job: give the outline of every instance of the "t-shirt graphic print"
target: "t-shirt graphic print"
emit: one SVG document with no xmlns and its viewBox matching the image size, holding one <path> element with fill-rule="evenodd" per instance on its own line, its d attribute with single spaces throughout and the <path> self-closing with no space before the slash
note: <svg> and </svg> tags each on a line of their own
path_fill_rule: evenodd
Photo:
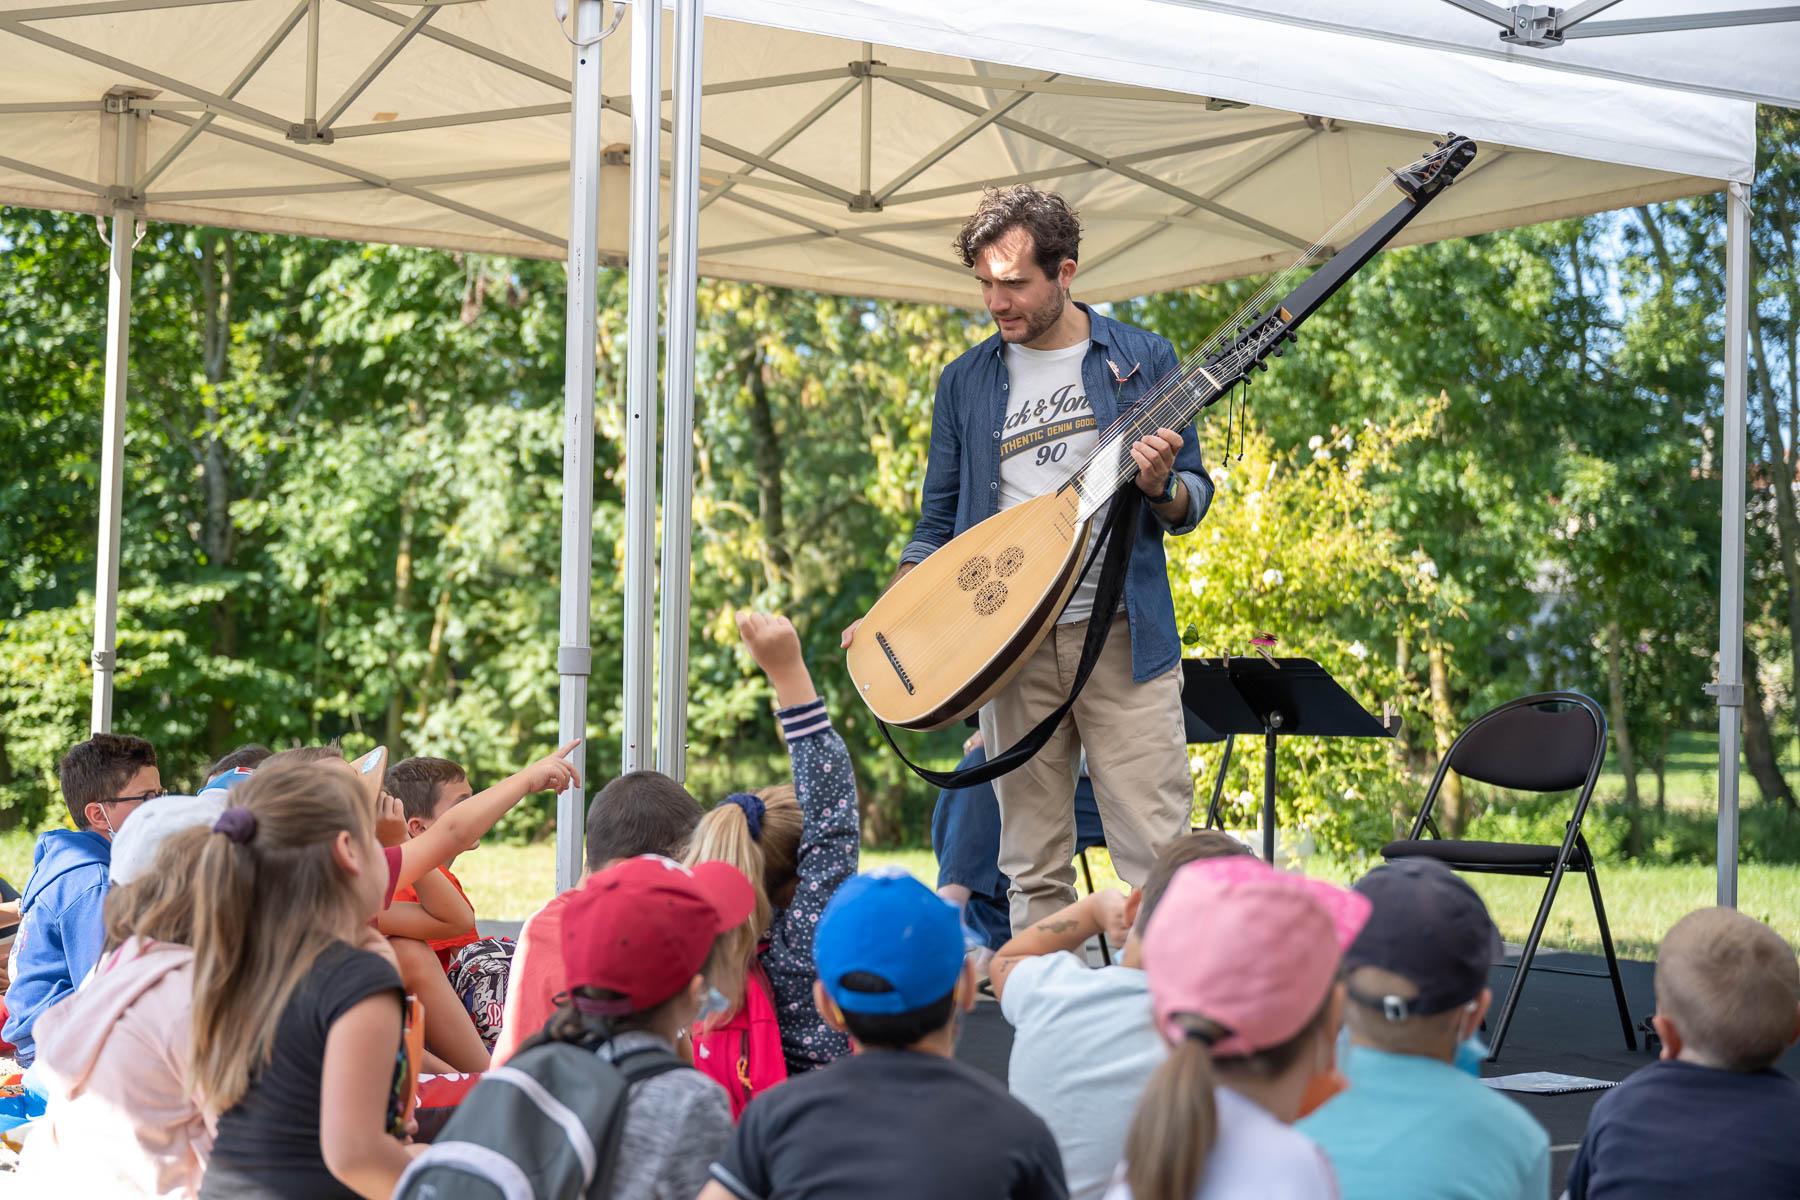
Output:
<svg viewBox="0 0 1800 1200">
<path fill-rule="evenodd" d="M 1094 449 L 1099 432 L 1082 376 L 1082 365 L 1091 342 L 1085 340 L 1072 346 L 1053 350 L 1038 350 L 1007 343 L 1003 356 L 1009 375 L 1008 400 L 1000 444 L 999 507 L 1001 511 L 1054 490 L 1067 480 Z M 1098 564 L 1075 589 L 1057 624 L 1086 621 L 1092 612 L 1099 571 Z M 1097 531 L 1105 523 L 1107 507 L 1095 513 L 1090 528 Z"/>
</svg>

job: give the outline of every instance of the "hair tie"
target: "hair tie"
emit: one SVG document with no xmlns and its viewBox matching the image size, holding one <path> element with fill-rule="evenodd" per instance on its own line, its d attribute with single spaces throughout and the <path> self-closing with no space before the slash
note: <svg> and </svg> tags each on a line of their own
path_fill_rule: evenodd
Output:
<svg viewBox="0 0 1800 1200">
<path fill-rule="evenodd" d="M 255 815 L 249 808 L 242 806 L 232 806 L 225 809 L 211 826 L 212 832 L 223 834 L 235 844 L 244 845 L 255 835 L 257 828 L 257 820 Z"/>
<path fill-rule="evenodd" d="M 752 841 L 759 842 L 766 808 L 764 801 L 753 793 L 740 792 L 729 795 L 720 803 L 737 806 L 743 811 L 748 831 Z"/>
</svg>

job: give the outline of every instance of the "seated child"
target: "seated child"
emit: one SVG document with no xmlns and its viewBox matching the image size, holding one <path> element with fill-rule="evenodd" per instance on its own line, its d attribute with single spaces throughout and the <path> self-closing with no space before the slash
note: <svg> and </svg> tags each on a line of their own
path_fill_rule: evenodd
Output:
<svg viewBox="0 0 1800 1200">
<path fill-rule="evenodd" d="M 47 1112 L 33 1127 L 18 1167 L 29 1194 L 68 1196 L 195 1196 L 198 1192 L 214 1133 L 193 1090 L 190 1063 L 193 879 L 201 848 L 223 807 L 223 798 L 164 797 L 144 805 L 121 831 L 111 859 L 112 883 L 105 905 L 105 948 L 95 969 L 76 991 L 42 1014 L 36 1025 L 37 1058 L 34 1073 L 49 1095 Z"/>
<path fill-rule="evenodd" d="M 1281 873 L 1250 857 L 1233 856 L 1187 864 L 1176 872 L 1145 932 L 1143 952 L 1156 1026 L 1172 1049 L 1143 1092 L 1126 1139 L 1124 1161 L 1108 1200 L 1230 1200 L 1252 1196 L 1269 1200 L 1335 1200 L 1337 1191 L 1331 1167 L 1316 1145 L 1291 1127 L 1322 1082 L 1335 1076 L 1335 1045 L 1344 999 L 1337 975 L 1341 956 L 1368 918 L 1367 899 L 1327 883 Z"/>
<path fill-rule="evenodd" d="M 846 1037 L 823 1019 L 811 1002 L 814 981 L 813 936 L 820 914 L 841 883 L 855 873 L 859 855 L 860 823 L 854 774 L 847 750 L 816 693 L 792 624 L 784 617 L 740 611 L 736 622 L 746 647 L 773 685 L 781 728 L 788 745 L 794 783 L 730 795 L 711 810 L 696 829 L 685 859 L 690 865 L 714 859 L 735 865 L 758 891 L 755 913 L 743 927 L 726 935 L 718 986 L 732 1007 L 695 1034 L 696 1065 L 721 1083 L 732 1097 L 734 1117 L 756 1095 L 789 1076 L 822 1066 L 850 1052 Z"/>
<path fill-rule="evenodd" d="M 1500 956 L 1500 938 L 1477 892 L 1444 865 L 1427 859 L 1408 859 L 1375 868 L 1354 886 L 1371 904 L 1369 919 L 1344 957 L 1350 1044 L 1341 1064 L 1348 1087 L 1296 1126 L 1322 1148 L 1336 1170 L 1343 1200 L 1448 1200 L 1539 1200 L 1549 1192 L 1549 1140 L 1545 1131 L 1517 1102 L 1479 1082 L 1479 1069 L 1487 1050 L 1476 1036 L 1493 998 L 1486 985 L 1490 966 Z"/>
<path fill-rule="evenodd" d="M 755 901 L 747 879 L 724 863 L 705 863 L 690 871 L 663 856 L 634 857 L 599 871 L 567 894 L 561 938 L 568 990 L 543 1030 L 525 1041 L 513 1056 L 512 1067 L 531 1073 L 535 1051 L 553 1043 L 569 1044 L 630 1072 L 636 1064 L 645 1077 L 630 1078 L 628 1104 L 616 1148 L 603 1167 L 611 1183 L 597 1180 L 587 1195 L 624 1200 L 693 1200 L 708 1178 L 708 1166 L 726 1150 L 732 1131 L 726 1095 L 692 1068 L 674 1068 L 671 1059 L 712 992 L 707 976 L 720 934 L 744 921 Z M 479 1106 L 483 1090 L 515 1085 L 489 1078 L 464 1103 Z M 460 1116 L 444 1130 L 446 1141 L 458 1138 Z M 521 1139 L 515 1159 L 528 1155 L 530 1145 Z M 601 1130 L 587 1128 L 588 1135 L 602 1147 Z M 554 1068 L 535 1077 L 556 1077 Z"/>
<path fill-rule="evenodd" d="M 207 839 L 195 875 L 193 1058 L 197 1088 L 217 1120 L 217 1133 L 202 1189 L 203 1197 L 340 1197 L 389 1195 L 412 1156 L 403 1143 L 404 1116 L 395 1102 L 416 1065 L 402 1052 L 404 992 L 385 939 L 369 926 L 397 887 L 418 879 L 480 836 L 513 804 L 530 792 L 578 783 L 562 749 L 455 808 L 416 838 L 384 851 L 375 838 L 375 810 L 369 780 L 380 776 L 328 756 L 311 761 L 273 758 L 237 790 Z"/>
<path fill-rule="evenodd" d="M 1184 834 L 1161 853 L 1141 891 L 1098 891 L 1019 933 L 999 949 L 988 966 L 994 993 L 1014 1031 L 1008 1077 L 1009 1091 L 1046 1121 L 1061 1151 L 1071 1198 L 1097 1200 L 1105 1192 L 1120 1160 L 1131 1115 L 1149 1078 L 1168 1053 L 1150 1018 L 1149 987 L 1143 968 L 1142 936 L 1175 871 L 1191 861 L 1249 853 L 1246 847 L 1221 831 L 1205 830 Z M 1117 965 L 1091 970 L 1079 955 L 1086 941 L 1100 932 L 1122 947 Z"/>
<path fill-rule="evenodd" d="M 662 773 L 644 770 L 629 773 L 609 781 L 590 801 L 585 824 L 585 864 L 589 876 L 628 859 L 650 854 L 679 859 L 703 813 L 699 803 L 678 783 Z M 555 998 L 567 989 L 561 938 L 563 912 L 576 896 L 576 888 L 556 896 L 523 924 L 513 956 L 504 1004 L 504 1019 L 491 1061 L 497 1066 L 506 1062 L 526 1040 L 538 1034 L 558 1007 Z"/>
<path fill-rule="evenodd" d="M 52 829 L 39 836 L 21 905 L 20 924 L 12 953 L 4 1039 L 15 1046 L 18 1065 L 29 1068 L 36 1054 L 33 1030 L 37 1017 L 73 990 L 98 960 L 104 935 L 103 905 L 109 885 L 108 869 L 112 840 L 140 805 L 164 794 L 154 750 L 149 742 L 133 736 L 99 733 L 71 748 L 58 765 L 59 782 L 74 830 Z"/>
<path fill-rule="evenodd" d="M 1068 1195 L 1057 1145 L 1043 1122 L 991 1077 L 953 1059 L 957 1026 L 978 999 L 959 911 L 902 870 L 890 869 L 853 877 L 838 889 L 818 923 L 814 946 L 817 964 L 814 1004 L 832 1026 L 854 1040 L 855 1055 L 790 1080 L 751 1102 L 700 1200 L 751 1200 L 802 1195 L 816 1200 L 1060 1200 Z"/>
<path fill-rule="evenodd" d="M 416 885 L 397 889 L 393 903 L 378 917 L 378 928 L 390 939 L 408 989 L 426 1005 L 426 1045 L 448 1063 L 468 1072 L 485 1069 L 492 1042 L 501 1022 L 510 939 L 481 939 L 476 930 L 473 908 L 449 867 L 455 855 Z M 409 838 L 418 836 L 473 793 L 461 766 L 441 758 L 410 758 L 394 765 L 386 774 L 385 790 L 401 802 Z M 499 973 L 496 980 L 488 970 L 497 956 Z M 460 1016 L 449 1007 L 452 996 L 463 1011 Z"/>
<path fill-rule="evenodd" d="M 214 790 L 227 791 L 251 776 L 256 768 L 273 756 L 275 752 L 262 744 L 250 743 L 232 750 L 206 768 L 203 785 L 200 790 L 201 794 Z"/>
<path fill-rule="evenodd" d="M 1642 1068 L 1600 1097 L 1566 1181 L 1569 1200 L 1673 1200 L 1677 1197 L 1792 1197 L 1800 1194 L 1800 1085 L 1772 1065 L 1800 1037 L 1800 968 L 1792 948 L 1764 924 L 1729 908 L 1704 908 L 1686 915 L 1671 928 L 1659 947 L 1655 975 L 1656 1014 L 1652 1019 L 1662 1044 L 1660 1060 Z"/>
</svg>

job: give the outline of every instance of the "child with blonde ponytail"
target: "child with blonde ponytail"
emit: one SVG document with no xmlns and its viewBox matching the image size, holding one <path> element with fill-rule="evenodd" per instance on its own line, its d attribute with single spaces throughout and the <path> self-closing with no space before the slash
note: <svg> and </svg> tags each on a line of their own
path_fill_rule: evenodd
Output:
<svg viewBox="0 0 1800 1200">
<path fill-rule="evenodd" d="M 850 1052 L 848 1037 L 826 1024 L 813 1003 L 813 938 L 820 915 L 840 885 L 857 871 L 860 831 L 854 775 L 848 752 L 815 691 L 795 629 L 785 617 L 742 611 L 736 621 L 747 650 L 771 681 L 794 782 L 727 796 L 704 817 L 689 843 L 686 862 L 722 861 L 739 869 L 756 889 L 752 918 L 720 938 L 717 986 L 729 1009 L 695 1028 L 695 1065 L 727 1088 L 735 1118 L 752 1097 L 788 1076 L 820 1067 Z"/>
<path fill-rule="evenodd" d="M 411 1157 L 390 1128 L 389 1099 L 394 1093 L 403 1034 L 401 980 L 381 936 L 368 926 L 388 891 L 388 866 L 374 833 L 374 815 L 351 773 L 304 763 L 266 765 L 235 791 L 200 854 L 195 877 L 192 1077 L 219 1125 L 202 1197 L 274 1196 L 387 1196 Z"/>
<path fill-rule="evenodd" d="M 1274 871 L 1256 859 L 1234 857 L 1194 862 L 1178 870 L 1148 924 L 1142 951 L 1157 1029 L 1172 1048 L 1142 1094 L 1126 1140 L 1124 1162 L 1106 1200 L 1213 1200 L 1252 1195 L 1270 1200 L 1334 1200 L 1338 1193 L 1332 1168 L 1317 1146 L 1290 1126 L 1330 1096 L 1344 995 L 1337 973 L 1344 952 L 1367 919 L 1370 904 L 1363 896 L 1332 885 Z"/>
</svg>

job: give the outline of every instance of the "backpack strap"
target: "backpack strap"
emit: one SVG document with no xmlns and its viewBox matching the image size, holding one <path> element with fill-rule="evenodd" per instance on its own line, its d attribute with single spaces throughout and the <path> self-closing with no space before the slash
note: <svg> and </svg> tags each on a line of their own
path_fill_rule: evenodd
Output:
<svg viewBox="0 0 1800 1200">
<path fill-rule="evenodd" d="M 676 1070 L 688 1068 L 686 1064 L 668 1050 L 654 1046 L 647 1046 L 627 1052 L 612 1060 L 612 1064 L 623 1074 L 628 1084 L 632 1085 Z"/>
</svg>

